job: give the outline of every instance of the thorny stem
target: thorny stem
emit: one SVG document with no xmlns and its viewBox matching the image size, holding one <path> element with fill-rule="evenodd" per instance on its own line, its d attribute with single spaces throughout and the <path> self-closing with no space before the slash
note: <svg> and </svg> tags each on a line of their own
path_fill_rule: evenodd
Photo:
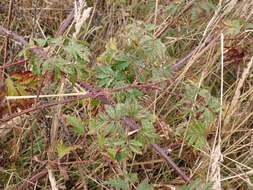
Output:
<svg viewBox="0 0 253 190">
<path fill-rule="evenodd" d="M 28 188 L 26 187 L 30 184 L 33 184 L 48 173 L 48 171 L 49 170 L 45 169 L 43 170 L 32 177 L 17 189 L 20 190 L 24 190 Z"/>
<path fill-rule="evenodd" d="M 71 103 L 71 102 L 87 98 L 99 98 L 104 97 L 103 102 L 105 104 L 110 104 L 110 103 L 105 97 L 116 92 L 118 92 L 126 89 L 135 88 L 156 88 L 149 85 L 144 85 L 132 84 L 127 86 L 119 87 L 111 90 L 107 90 L 96 92 L 98 91 L 93 91 L 81 96 L 67 99 L 63 100 L 40 105 L 35 105 L 35 106 L 24 110 L 18 113 L 15 113 L 8 116 L 0 119 L 0 122 L 5 122 L 16 117 L 29 113 L 34 111 L 39 110 L 45 109 L 59 104 L 64 104 Z"/>
<path fill-rule="evenodd" d="M 12 114 L 6 118 L 0 119 L 3 122 L 24 114 L 40 109 L 44 109 L 48 107 L 54 106 L 60 103 L 63 104 L 78 100 L 89 97 L 96 97 L 100 99 L 102 103 L 106 104 L 110 104 L 109 100 L 104 96 L 112 93 L 129 88 L 147 88 L 158 89 L 151 84 L 141 85 L 133 84 L 123 87 L 121 87 L 106 91 L 98 91 L 92 87 L 88 85 L 79 79 L 78 81 L 83 87 L 92 92 L 79 97 L 74 98 L 56 102 L 53 102 L 48 104 L 36 106 L 32 108 L 26 109 L 19 113 Z M 171 68 L 169 72 L 172 72 L 179 68 L 183 65 L 187 64 L 191 57 L 198 51 L 212 42 L 215 37 L 218 34 L 214 32 L 209 35 L 204 42 L 197 47 L 192 52 L 182 59 Z M 179 175 L 186 183 L 191 183 L 190 180 L 177 166 L 166 154 L 158 145 L 152 143 L 152 146 L 166 161 Z M 24 39 L 13 32 L 8 30 L 1 26 L 0 27 L 0 32 L 4 33 L 11 38 L 21 43 L 26 46 L 28 45 L 28 42 L 24 40 Z M 61 27 L 57 34 L 57 37 L 64 33 L 66 28 L 73 18 L 73 10 L 72 10 L 65 22 Z M 38 49 L 32 49 L 33 52 L 38 56 L 44 58 L 48 57 Z M 133 122 L 126 118 L 124 120 L 126 124 L 132 128 L 133 126 L 137 127 Z"/>
</svg>

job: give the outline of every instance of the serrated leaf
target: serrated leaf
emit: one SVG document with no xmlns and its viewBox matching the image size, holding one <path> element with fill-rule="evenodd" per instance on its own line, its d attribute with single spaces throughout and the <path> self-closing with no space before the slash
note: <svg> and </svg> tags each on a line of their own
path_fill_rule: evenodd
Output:
<svg viewBox="0 0 253 190">
<path fill-rule="evenodd" d="M 149 184 L 148 184 L 146 180 L 144 180 L 141 184 L 140 183 L 136 189 L 137 190 L 153 190 L 153 186 Z"/>
<path fill-rule="evenodd" d="M 49 43 L 52 44 L 56 45 L 57 46 L 62 46 L 63 45 L 63 41 L 61 37 L 57 38 L 53 38 L 48 40 Z"/>
<path fill-rule="evenodd" d="M 106 111 L 109 116 L 113 119 L 115 118 L 115 111 L 113 107 L 109 105 L 106 106 Z"/>
<path fill-rule="evenodd" d="M 114 69 L 119 71 L 124 70 L 129 66 L 130 62 L 115 62 L 115 64 L 113 66 Z"/>
<path fill-rule="evenodd" d="M 97 135 L 98 143 L 101 149 L 103 149 L 105 140 L 103 136 L 99 134 Z"/>
<path fill-rule="evenodd" d="M 89 123 L 89 130 L 88 134 L 93 135 L 91 134 L 96 134 L 98 128 L 97 125 L 97 120 L 96 119 L 93 119 L 88 121 Z"/>
<path fill-rule="evenodd" d="M 85 131 L 84 130 L 84 125 L 82 121 L 78 118 L 73 117 L 68 115 L 64 115 L 64 116 L 66 119 L 68 124 L 73 126 L 74 127 L 73 129 L 76 133 L 80 135 L 84 135 Z"/>
<path fill-rule="evenodd" d="M 240 20 L 238 19 L 234 20 L 231 20 L 233 21 L 229 20 L 225 21 L 225 24 L 228 25 L 228 26 L 225 31 L 225 34 L 230 35 L 228 34 L 232 35 L 236 35 L 240 33 L 240 26 L 241 28 Z"/>
<path fill-rule="evenodd" d="M 140 154 L 141 156 L 142 152 L 141 150 L 140 147 L 133 145 L 129 145 L 130 149 L 137 154 Z"/>
<path fill-rule="evenodd" d="M 78 56 L 79 57 L 84 60 L 88 62 L 89 60 L 88 56 L 89 56 L 90 53 L 88 48 L 80 44 L 75 41 L 73 41 L 73 43 L 65 47 L 64 46 L 64 50 L 70 54 L 74 59 L 74 60 L 78 60 Z"/>
<path fill-rule="evenodd" d="M 6 80 L 8 91 L 8 96 L 15 96 L 19 95 L 18 92 L 15 87 L 13 81 L 9 78 L 6 79 Z"/>
<path fill-rule="evenodd" d="M 115 56 L 115 60 L 121 62 L 131 62 L 131 58 L 123 54 L 118 54 L 120 55 Z"/>
<path fill-rule="evenodd" d="M 38 38 L 36 39 L 32 39 L 37 42 L 40 47 L 44 47 L 47 43 L 47 40 L 49 39 Z"/>
<path fill-rule="evenodd" d="M 130 145 L 142 147 L 144 145 L 140 142 L 135 140 L 131 140 L 129 143 Z"/>
<path fill-rule="evenodd" d="M 41 70 L 38 64 L 33 64 L 32 68 L 32 72 L 37 75 L 40 76 L 41 72 Z"/>
<path fill-rule="evenodd" d="M 158 81 L 162 79 L 163 77 L 163 73 L 158 69 L 153 67 L 152 70 L 152 76 L 151 80 L 154 81 Z"/>
<path fill-rule="evenodd" d="M 127 184 L 120 178 L 116 179 L 110 179 L 107 181 L 103 183 L 108 184 L 109 184 L 114 187 L 118 190 L 129 190 L 129 188 Z"/>
<path fill-rule="evenodd" d="M 69 153 L 69 152 L 78 148 L 82 148 L 80 146 L 76 145 L 72 146 L 68 146 L 64 145 L 62 141 L 58 144 L 57 149 L 58 153 L 58 157 L 59 159 L 63 157 L 65 155 Z"/>
</svg>

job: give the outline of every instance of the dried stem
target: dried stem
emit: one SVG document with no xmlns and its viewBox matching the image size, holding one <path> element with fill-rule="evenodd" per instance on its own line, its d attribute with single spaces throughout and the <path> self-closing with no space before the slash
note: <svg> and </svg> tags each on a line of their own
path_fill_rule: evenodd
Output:
<svg viewBox="0 0 253 190">
<path fill-rule="evenodd" d="M 10 26 L 12 17 L 13 1 L 14 0 L 10 0 L 8 14 L 8 15 L 7 29 L 10 29 Z M 7 60 L 8 54 L 9 38 L 10 37 L 6 36 L 5 47 L 4 57 L 4 61 L 3 64 L 5 65 Z"/>
<path fill-rule="evenodd" d="M 41 178 L 45 176 L 48 172 L 48 171 L 49 170 L 45 169 L 43 170 L 37 174 L 32 177 L 17 189 L 20 190 L 24 190 L 28 188 L 26 187 L 30 184 L 33 184 Z"/>
<path fill-rule="evenodd" d="M 98 98 L 102 103 L 106 104 L 110 104 L 110 103 L 106 97 L 106 96 L 119 91 L 130 88 L 151 88 L 156 89 L 158 88 L 149 84 L 143 85 L 132 84 L 124 87 L 121 87 L 110 90 L 104 91 L 100 91 L 100 92 L 85 83 L 80 79 L 78 79 L 78 83 L 91 92 L 86 94 L 82 96 L 69 99 L 50 103 L 42 105 L 38 105 L 34 107 L 24 110 L 22 112 L 9 115 L 8 117 L 0 119 L 0 123 L 1 122 L 7 121 L 21 115 L 37 110 L 39 110 L 54 106 L 60 104 L 64 104 L 72 102 L 78 100 L 90 97 L 94 98 Z M 164 151 L 158 145 L 153 143 L 152 146 L 165 160 L 178 174 L 186 183 L 191 183 L 190 180 L 172 160 L 172 159 L 168 157 Z M 4 33 L 15 40 L 20 42 L 24 45 L 28 45 L 28 41 L 27 43 L 23 38 L 8 30 L 1 26 L 0 27 L 0 32 Z M 66 21 L 62 26 L 57 34 L 58 38 L 65 30 L 70 22 L 72 21 L 73 17 L 73 9 L 66 20 Z M 125 124 L 132 128 L 134 127 L 137 128 L 137 126 L 129 119 L 125 118 L 124 120 Z M 37 49 L 32 49 L 33 52 L 37 55 L 43 58 L 46 58 L 45 54 L 39 50 Z M 185 64 L 190 58 L 186 59 L 184 58 L 182 62 Z M 194 51 L 193 54 L 189 54 L 188 56 L 190 57 L 197 51 Z M 183 65 L 181 62 L 180 66 Z"/>
</svg>

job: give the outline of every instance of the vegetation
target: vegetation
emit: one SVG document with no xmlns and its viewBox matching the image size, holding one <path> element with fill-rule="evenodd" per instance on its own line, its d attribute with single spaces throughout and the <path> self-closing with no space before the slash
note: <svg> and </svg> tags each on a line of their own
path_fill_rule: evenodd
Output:
<svg viewBox="0 0 253 190">
<path fill-rule="evenodd" d="M 75 3 L 71 0 L 33 1 L 21 0 L 17 2 L 4 0 L 0 4 L 1 62 L 0 89 L 0 189 L 7 189 L 115 189 L 135 189 L 139 190 L 150 189 L 253 189 L 253 136 L 252 132 L 253 122 L 253 44 L 253 1 L 243 0 L 239 1 L 211 0 L 172 1 L 160 0 L 139 1 L 131 0 L 81 0 Z"/>
</svg>

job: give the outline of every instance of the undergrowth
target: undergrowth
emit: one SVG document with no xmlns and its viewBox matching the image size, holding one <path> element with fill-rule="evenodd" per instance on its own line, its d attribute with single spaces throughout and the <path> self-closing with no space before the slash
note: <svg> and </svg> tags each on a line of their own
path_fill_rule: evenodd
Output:
<svg viewBox="0 0 253 190">
<path fill-rule="evenodd" d="M 74 20 L 68 23 L 64 33 L 59 34 L 59 29 L 74 5 L 72 1 L 66 0 L 62 2 L 52 1 L 33 2 L 19 1 L 10 6 L 8 17 L 8 0 L 0 4 L 1 24 L 22 37 L 23 41 L 1 28 L 1 63 L 0 158 L 0 189 L 9 189 L 130 189 L 252 189 L 252 132 L 253 120 L 252 55 L 253 3 L 249 1 L 198 0 L 188 1 L 129 1 L 125 0 L 87 1 L 80 1 L 76 5 L 80 15 L 74 14 Z M 10 37 L 19 42 L 10 41 Z M 20 48 L 18 42 L 25 46 Z"/>
</svg>

